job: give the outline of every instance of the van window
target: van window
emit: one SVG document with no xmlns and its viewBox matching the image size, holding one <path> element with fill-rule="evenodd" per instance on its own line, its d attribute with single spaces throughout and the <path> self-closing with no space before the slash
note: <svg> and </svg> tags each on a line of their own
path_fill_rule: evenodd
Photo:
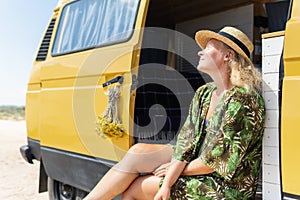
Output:
<svg viewBox="0 0 300 200">
<path fill-rule="evenodd" d="M 139 1 L 135 0 L 80 0 L 66 5 L 62 12 L 55 39 L 52 51 L 52 55 L 66 54 L 71 52 L 78 51 L 95 47 L 117 43 L 128 40 L 131 37 L 135 23 Z"/>
</svg>

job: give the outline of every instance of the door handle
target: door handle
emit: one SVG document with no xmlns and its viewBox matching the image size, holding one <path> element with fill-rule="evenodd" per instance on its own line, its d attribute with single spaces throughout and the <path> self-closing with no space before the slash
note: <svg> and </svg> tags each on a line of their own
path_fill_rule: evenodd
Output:
<svg viewBox="0 0 300 200">
<path fill-rule="evenodd" d="M 106 82 L 102 84 L 102 86 L 103 88 L 108 86 L 114 83 L 119 82 L 121 85 L 123 82 L 123 76 L 118 76 L 114 78 L 110 80 L 109 80 Z"/>
</svg>

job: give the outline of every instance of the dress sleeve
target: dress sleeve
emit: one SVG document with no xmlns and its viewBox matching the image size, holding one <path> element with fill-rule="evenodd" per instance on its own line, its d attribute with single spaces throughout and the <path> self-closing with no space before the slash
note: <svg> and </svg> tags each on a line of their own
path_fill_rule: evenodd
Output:
<svg viewBox="0 0 300 200">
<path fill-rule="evenodd" d="M 188 116 L 178 135 L 177 141 L 174 149 L 173 158 L 184 162 L 189 162 L 193 159 L 195 158 L 195 152 L 197 140 L 196 129 L 197 120 L 199 120 L 199 116 L 198 116 L 200 111 L 199 108 L 200 101 L 204 87 L 200 87 L 196 92 L 190 105 L 189 112 Z"/>
<path fill-rule="evenodd" d="M 208 130 L 209 133 L 213 132 L 208 139 L 205 139 L 204 144 L 200 153 L 199 157 L 202 162 L 213 169 L 221 176 L 227 180 L 231 179 L 240 165 L 243 158 L 247 152 L 247 149 L 250 143 L 253 138 L 253 131 L 255 123 L 257 111 L 256 113 L 255 107 L 260 108 L 257 106 L 257 98 L 252 98 L 246 95 L 244 95 L 237 98 L 233 98 L 228 101 L 224 109 L 224 115 L 220 116 L 212 116 L 214 123 L 220 124 L 217 130 L 212 128 L 212 130 Z"/>
</svg>

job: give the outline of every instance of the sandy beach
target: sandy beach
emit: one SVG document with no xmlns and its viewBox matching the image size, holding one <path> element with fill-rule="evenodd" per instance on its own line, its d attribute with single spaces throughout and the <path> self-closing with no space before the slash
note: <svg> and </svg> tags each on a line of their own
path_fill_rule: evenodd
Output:
<svg viewBox="0 0 300 200">
<path fill-rule="evenodd" d="M 1 151 L 0 158 L 1 171 L 0 174 L 0 199 L 11 200 L 41 200 L 48 199 L 48 192 L 39 194 L 38 190 L 39 162 L 34 160 L 34 164 L 30 164 L 24 161 L 21 155 L 19 150 L 20 146 L 27 144 L 26 133 L 26 126 L 25 121 L 18 121 L 0 120 L 0 130 L 1 138 L 0 153 Z"/>
</svg>

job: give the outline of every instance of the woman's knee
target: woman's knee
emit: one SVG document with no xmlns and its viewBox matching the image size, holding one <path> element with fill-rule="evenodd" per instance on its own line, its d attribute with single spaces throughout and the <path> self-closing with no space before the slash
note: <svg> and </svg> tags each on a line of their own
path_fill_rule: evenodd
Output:
<svg viewBox="0 0 300 200">
<path fill-rule="evenodd" d="M 122 197 L 121 200 L 135 200 L 135 197 L 134 197 L 132 192 L 128 190 L 126 190 L 126 191 L 122 193 Z"/>
<path fill-rule="evenodd" d="M 153 199 L 158 190 L 159 186 L 160 179 L 161 178 L 150 175 L 146 176 L 142 176 L 136 179 L 131 185 L 122 195 L 122 200 L 127 200 L 142 199 L 144 200 Z"/>
<path fill-rule="evenodd" d="M 127 151 L 127 153 L 126 154 L 121 161 L 114 166 L 115 169 L 128 172 L 131 173 L 140 173 L 140 172 L 137 167 L 143 163 L 143 155 L 146 144 L 139 143 L 134 145 Z"/>
<path fill-rule="evenodd" d="M 134 154 L 138 154 L 151 153 L 155 151 L 155 149 L 159 148 L 156 146 L 158 145 L 153 144 L 139 143 L 135 144 L 128 150 L 128 153 Z"/>
<path fill-rule="evenodd" d="M 154 170 L 159 166 L 168 162 L 170 162 L 171 158 L 172 151 L 170 147 L 166 145 L 147 144 L 141 143 L 139 143 L 132 146 L 124 157 L 121 162 L 120 162 L 114 167 L 117 169 L 133 173 L 150 173 Z"/>
<path fill-rule="evenodd" d="M 168 145 L 154 144 L 138 143 L 134 145 L 128 150 L 128 153 L 135 154 L 156 154 L 160 152 L 168 152 L 172 153 L 173 150 Z"/>
<path fill-rule="evenodd" d="M 129 149 L 127 153 L 141 153 L 145 150 L 142 149 L 146 147 L 146 144 L 142 143 L 138 143 L 136 144 L 135 144 Z"/>
<path fill-rule="evenodd" d="M 133 182 L 122 194 L 122 200 L 133 200 L 137 199 L 138 195 L 137 197 L 138 193 L 139 195 L 143 195 L 142 191 L 141 190 L 141 184 L 140 177 L 139 177 L 133 181 Z"/>
</svg>

